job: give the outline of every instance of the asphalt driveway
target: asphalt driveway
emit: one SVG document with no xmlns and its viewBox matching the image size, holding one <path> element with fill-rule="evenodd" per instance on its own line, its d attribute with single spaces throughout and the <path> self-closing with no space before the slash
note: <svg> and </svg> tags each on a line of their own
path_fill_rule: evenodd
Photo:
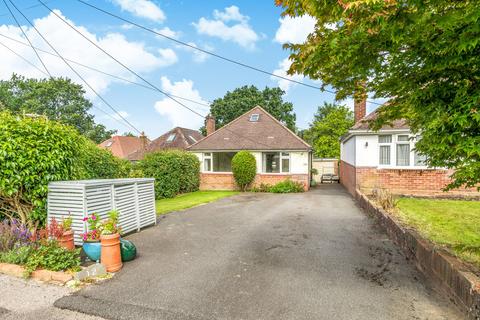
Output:
<svg viewBox="0 0 480 320">
<path fill-rule="evenodd" d="M 136 244 L 140 254 L 136 260 L 125 265 L 122 271 L 111 280 L 98 286 L 92 286 L 74 295 L 57 300 L 55 306 L 112 319 L 383 319 L 463 319 L 455 307 L 426 285 L 421 276 L 388 239 L 361 211 L 350 196 L 339 185 L 329 185 L 307 193 L 282 195 L 270 194 L 243 194 L 206 205 L 167 215 L 156 226 L 129 237 Z"/>
</svg>

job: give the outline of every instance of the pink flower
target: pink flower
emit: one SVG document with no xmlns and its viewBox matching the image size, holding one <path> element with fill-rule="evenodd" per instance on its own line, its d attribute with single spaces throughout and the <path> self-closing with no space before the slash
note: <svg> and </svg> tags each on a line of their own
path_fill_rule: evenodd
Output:
<svg viewBox="0 0 480 320">
<path fill-rule="evenodd" d="M 88 217 L 84 217 L 83 220 L 84 222 L 88 220 Z"/>
</svg>

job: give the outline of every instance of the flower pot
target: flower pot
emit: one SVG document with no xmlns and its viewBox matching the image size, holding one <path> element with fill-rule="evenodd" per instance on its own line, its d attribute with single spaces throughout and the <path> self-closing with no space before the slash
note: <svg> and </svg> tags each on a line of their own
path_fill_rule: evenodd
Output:
<svg viewBox="0 0 480 320">
<path fill-rule="evenodd" d="M 134 244 L 130 241 L 128 240 L 120 239 L 121 245 L 121 254 L 122 262 L 125 262 L 133 260 L 136 256 L 136 248 Z"/>
<path fill-rule="evenodd" d="M 100 261 L 101 255 L 101 245 L 99 241 L 91 242 L 85 241 L 83 244 L 83 250 L 88 258 L 93 261 Z"/>
<path fill-rule="evenodd" d="M 73 250 L 75 249 L 74 238 L 74 234 L 73 230 L 70 230 L 66 231 L 57 239 L 58 243 L 60 246 L 65 248 L 68 250 Z"/>
<path fill-rule="evenodd" d="M 101 241 L 101 262 L 105 267 L 108 272 L 115 272 L 121 269 L 123 264 L 122 265 L 121 255 L 120 238 L 120 234 L 116 233 L 111 235 L 103 235 L 100 237 Z"/>
</svg>

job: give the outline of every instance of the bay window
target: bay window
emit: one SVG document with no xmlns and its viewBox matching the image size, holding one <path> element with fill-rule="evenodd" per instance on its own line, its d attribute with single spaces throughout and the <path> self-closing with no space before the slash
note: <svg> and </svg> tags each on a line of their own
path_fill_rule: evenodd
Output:
<svg viewBox="0 0 480 320">
<path fill-rule="evenodd" d="M 268 173 L 290 173 L 290 154 L 287 152 L 266 152 L 262 154 L 263 172 Z"/>
<path fill-rule="evenodd" d="M 397 137 L 396 152 L 396 165 L 399 166 L 409 166 L 410 164 L 410 143 L 409 136 L 407 135 L 398 135 Z"/>
<path fill-rule="evenodd" d="M 231 172 L 231 161 L 236 152 L 214 152 L 210 153 L 204 153 L 203 156 L 204 172 Z"/>
</svg>

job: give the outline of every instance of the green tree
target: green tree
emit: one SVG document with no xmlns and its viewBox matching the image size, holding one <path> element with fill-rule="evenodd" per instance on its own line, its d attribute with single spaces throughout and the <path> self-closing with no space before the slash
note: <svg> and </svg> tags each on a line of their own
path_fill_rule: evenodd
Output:
<svg viewBox="0 0 480 320">
<path fill-rule="evenodd" d="M 84 97 L 85 92 L 82 86 L 74 83 L 69 79 L 65 78 L 37 79 L 29 79 L 13 74 L 10 80 L 4 81 L 0 81 L 0 111 L 7 110 L 15 114 L 35 114 L 45 116 L 51 120 L 56 120 L 74 127 L 82 134 L 96 143 L 99 143 L 111 137 L 116 131 L 107 130 L 105 126 L 94 122 L 94 116 L 88 113 L 92 106 L 92 103 Z"/>
<path fill-rule="evenodd" d="M 309 129 L 304 132 L 304 137 L 313 147 L 315 156 L 321 158 L 340 158 L 340 142 L 339 140 L 342 135 L 348 132 L 349 128 L 354 124 L 353 113 L 345 106 L 326 103 L 322 106 L 319 106 Z"/>
<path fill-rule="evenodd" d="M 295 131 L 295 126 L 296 116 L 293 110 L 293 104 L 289 102 L 285 102 L 282 97 L 285 92 L 278 87 L 272 88 L 267 87 L 262 91 L 254 86 L 244 86 L 231 91 L 227 92 L 224 97 L 216 99 L 211 103 L 210 113 L 215 117 L 217 129 L 223 126 L 256 106 L 260 106 L 293 131 Z M 201 132 L 205 132 L 205 128 L 201 128 Z"/>
<path fill-rule="evenodd" d="M 389 99 L 389 103 L 379 108 L 379 118 L 372 124 L 375 129 L 395 119 L 406 118 L 413 132 L 422 134 L 422 138 L 416 147 L 419 152 L 428 156 L 427 165 L 456 169 L 453 183 L 448 187 L 475 186 L 480 182 L 480 20 L 480 1 L 414 0 L 397 1 L 363 0 L 324 1 L 304 0 L 276 0 L 277 4 L 284 8 L 284 15 L 295 16 L 307 14 L 317 19 L 315 30 L 303 44 L 285 44 L 291 51 L 292 64 L 289 73 L 301 73 L 313 79 L 320 79 L 324 85 L 330 85 L 336 89 L 339 100 L 356 93 L 357 98 L 367 91 L 373 93 L 375 97 Z M 357 85 L 364 82 L 364 87 Z"/>
</svg>

